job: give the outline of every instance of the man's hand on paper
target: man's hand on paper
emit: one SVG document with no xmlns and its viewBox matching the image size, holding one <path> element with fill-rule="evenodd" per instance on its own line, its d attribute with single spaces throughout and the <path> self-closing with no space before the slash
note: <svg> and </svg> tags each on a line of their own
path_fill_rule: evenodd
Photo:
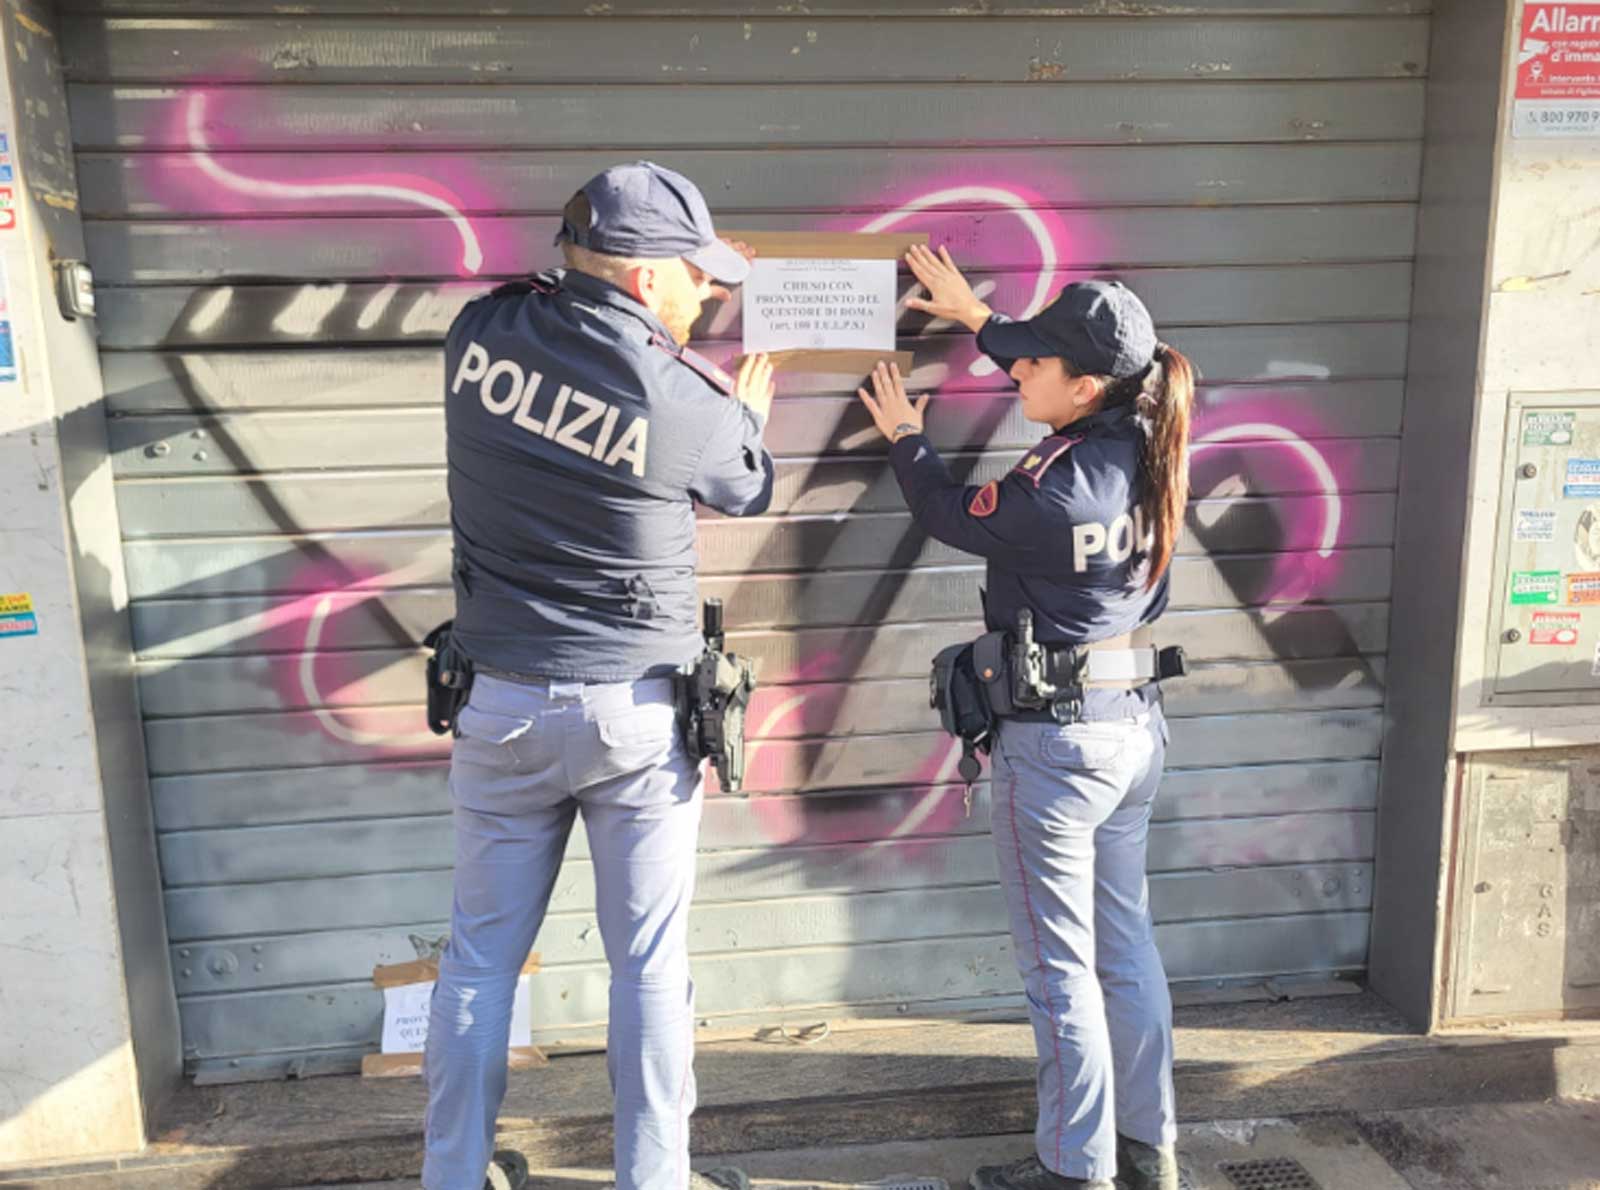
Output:
<svg viewBox="0 0 1600 1190">
<path fill-rule="evenodd" d="M 992 315 L 992 309 L 979 299 L 952 259 L 947 249 L 941 245 L 937 255 L 924 245 L 913 245 L 906 254 L 905 262 L 929 295 L 926 299 L 912 297 L 906 299 L 906 306 L 934 316 L 959 322 L 975 333 L 980 330 Z"/>
<path fill-rule="evenodd" d="M 764 418 L 768 417 L 775 392 L 774 369 L 769 354 L 762 352 L 745 356 L 741 363 L 735 380 L 734 395 L 741 401 Z"/>
</svg>

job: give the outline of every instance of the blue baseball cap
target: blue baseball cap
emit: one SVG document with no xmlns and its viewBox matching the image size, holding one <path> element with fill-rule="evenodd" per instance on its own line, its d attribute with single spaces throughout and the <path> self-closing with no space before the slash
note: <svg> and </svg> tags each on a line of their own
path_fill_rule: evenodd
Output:
<svg viewBox="0 0 1600 1190">
<path fill-rule="evenodd" d="M 749 273 L 749 261 L 717 237 L 705 199 L 693 182 L 676 172 L 646 160 L 611 167 L 588 181 L 574 197 L 587 199 L 587 226 L 574 226 L 574 213 L 584 210 L 585 204 L 570 201 L 555 243 L 566 241 L 602 254 L 626 257 L 651 258 L 681 257 L 693 263 L 718 282 L 733 285 L 743 281 Z"/>
<path fill-rule="evenodd" d="M 1119 281 L 1094 281 L 1068 283 L 1048 306 L 1026 321 L 990 323 L 983 331 L 983 349 L 989 353 L 1008 359 L 1062 357 L 1081 373 L 1122 379 L 1141 375 L 1153 361 L 1158 341 L 1151 315 L 1137 296 Z"/>
</svg>

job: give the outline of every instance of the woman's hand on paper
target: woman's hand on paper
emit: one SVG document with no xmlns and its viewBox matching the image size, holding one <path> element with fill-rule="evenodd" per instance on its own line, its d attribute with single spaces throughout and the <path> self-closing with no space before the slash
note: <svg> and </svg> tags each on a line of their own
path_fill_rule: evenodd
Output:
<svg viewBox="0 0 1600 1190">
<path fill-rule="evenodd" d="M 905 256 L 905 262 L 929 296 L 925 299 L 914 297 L 906 298 L 906 307 L 941 318 L 959 322 L 976 334 L 992 315 L 992 311 L 976 294 L 952 259 L 947 249 L 941 245 L 937 254 L 922 245 L 913 245 Z"/>
<path fill-rule="evenodd" d="M 858 396 L 868 409 L 877 428 L 891 443 L 911 433 L 921 433 L 924 425 L 924 412 L 930 397 L 926 393 L 913 402 L 907 394 L 903 378 L 897 364 L 879 361 L 870 376 L 873 394 L 864 387 L 858 389 Z"/>
</svg>

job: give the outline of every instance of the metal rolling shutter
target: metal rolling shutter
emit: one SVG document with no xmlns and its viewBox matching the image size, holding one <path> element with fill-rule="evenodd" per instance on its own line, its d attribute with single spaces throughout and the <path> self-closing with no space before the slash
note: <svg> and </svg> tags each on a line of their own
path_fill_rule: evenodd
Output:
<svg viewBox="0 0 1600 1190">
<path fill-rule="evenodd" d="M 64 45 L 84 211 L 100 293 L 101 344 L 178 991 L 190 1069 L 210 1079 L 349 1067 L 376 1038 L 380 1007 L 368 974 L 446 928 L 451 857 L 442 745 L 422 728 L 418 638 L 449 611 L 438 340 L 460 301 L 489 281 L 550 263 L 553 214 L 583 179 L 608 162 L 646 153 L 699 179 L 727 228 L 923 229 L 949 244 L 1004 309 L 1019 310 L 1084 272 L 1125 278 L 1207 375 L 1196 432 L 1196 499 L 1164 628 L 1200 665 L 1170 693 L 1175 739 L 1150 851 L 1161 944 L 1175 983 L 1231 986 L 1360 970 L 1365 961 L 1395 489 L 1427 38 L 1426 4 L 1373 0 L 1195 0 L 1179 15 L 1102 15 L 1118 5 L 1064 2 L 1053 15 L 940 16 L 937 4 L 817 5 L 806 16 L 647 15 L 658 4 L 542 5 L 540 18 L 427 14 L 428 5 L 349 1 L 289 19 L 256 2 L 193 18 L 177 3 L 109 2 L 70 17 Z M 692 932 L 700 1014 L 713 1024 L 993 1006 L 1018 996 L 981 796 L 970 819 L 924 695 L 927 657 L 973 630 L 978 567 L 914 532 L 853 396 L 822 390 L 781 395 L 769 437 L 782 471 L 772 516 L 702 524 L 704 587 L 726 597 L 739 644 L 764 662 L 751 796 L 708 803 Z M 905 319 L 919 384 L 936 387 L 932 435 L 979 477 L 995 476 L 1035 434 L 963 336 Z M 543 1042 L 592 1042 L 604 1017 L 607 982 L 581 836 L 576 839 L 540 943 L 536 1028 Z M 738 331 L 724 315 L 710 329 L 726 355 Z"/>
</svg>

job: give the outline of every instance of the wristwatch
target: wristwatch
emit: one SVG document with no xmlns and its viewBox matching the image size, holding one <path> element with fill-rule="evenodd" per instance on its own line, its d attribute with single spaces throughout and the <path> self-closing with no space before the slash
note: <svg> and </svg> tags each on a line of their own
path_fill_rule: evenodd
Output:
<svg viewBox="0 0 1600 1190">
<path fill-rule="evenodd" d="M 910 434 L 920 434 L 923 428 L 919 425 L 907 422 L 902 422 L 895 427 L 890 437 L 891 444 Z"/>
</svg>

